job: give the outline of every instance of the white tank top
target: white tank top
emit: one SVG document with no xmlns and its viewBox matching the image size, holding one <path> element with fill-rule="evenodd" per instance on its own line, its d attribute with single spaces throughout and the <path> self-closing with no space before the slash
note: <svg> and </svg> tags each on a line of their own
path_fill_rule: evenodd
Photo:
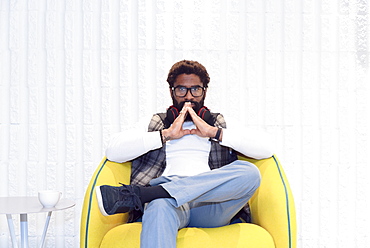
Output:
<svg viewBox="0 0 370 248">
<path fill-rule="evenodd" d="M 186 135 L 181 138 L 176 140 L 171 140 L 166 143 L 166 168 L 162 176 L 169 176 L 173 175 L 182 176 L 191 176 L 199 174 L 210 170 L 208 163 L 208 160 L 211 147 L 211 143 L 208 138 L 203 138 L 196 135 Z M 183 129 L 195 129 L 195 126 L 193 122 L 184 122 Z"/>
</svg>

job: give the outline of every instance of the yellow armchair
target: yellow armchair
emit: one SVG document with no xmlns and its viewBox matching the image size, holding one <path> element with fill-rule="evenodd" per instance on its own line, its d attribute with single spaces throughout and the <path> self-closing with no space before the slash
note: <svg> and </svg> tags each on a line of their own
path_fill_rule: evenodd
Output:
<svg viewBox="0 0 370 248">
<path fill-rule="evenodd" d="M 238 247 L 249 248 L 296 248 L 296 217 L 293 197 L 285 174 L 277 158 L 274 156 L 263 160 L 254 160 L 243 157 L 238 158 L 254 163 L 259 169 L 262 176 L 261 185 L 250 200 L 250 205 L 253 223 L 239 223 L 217 228 L 184 228 L 178 231 L 177 248 L 202 248 L 207 247 L 234 248 Z M 119 183 L 129 184 L 130 179 L 131 163 L 114 163 L 104 158 L 94 174 L 86 191 L 82 211 L 80 237 L 80 248 L 93 248 L 97 247 L 104 248 L 111 247 L 140 248 L 140 241 L 141 223 L 126 223 L 128 214 L 120 214 L 109 216 L 104 216 L 100 213 L 94 191 L 95 186 L 102 185 L 119 185 Z"/>
</svg>

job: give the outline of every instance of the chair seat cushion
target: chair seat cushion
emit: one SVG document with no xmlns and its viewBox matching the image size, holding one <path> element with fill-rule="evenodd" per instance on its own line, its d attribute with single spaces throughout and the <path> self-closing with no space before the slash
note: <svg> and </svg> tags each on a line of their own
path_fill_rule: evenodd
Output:
<svg viewBox="0 0 370 248">
<path fill-rule="evenodd" d="M 234 248 L 238 247 L 249 248 L 274 248 L 275 246 L 272 236 L 264 229 L 258 225 L 246 223 L 239 223 L 217 228 L 184 228 L 179 231 L 177 239 L 177 248 L 206 248 L 210 247 L 215 248 Z M 140 248 L 140 241 L 141 223 L 133 223 L 129 224 L 123 224 L 112 229 L 107 233 L 103 239 L 101 246 L 103 248 L 123 247 L 128 248 Z"/>
</svg>

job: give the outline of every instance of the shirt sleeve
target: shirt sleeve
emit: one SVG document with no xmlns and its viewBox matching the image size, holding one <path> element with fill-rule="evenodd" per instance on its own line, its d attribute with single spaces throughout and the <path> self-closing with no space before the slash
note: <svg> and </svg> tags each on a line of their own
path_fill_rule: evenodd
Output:
<svg viewBox="0 0 370 248">
<path fill-rule="evenodd" d="M 146 126 L 141 123 L 141 124 L 136 125 L 140 127 L 123 131 L 119 133 L 114 134 L 110 140 L 109 144 L 106 150 L 106 156 L 108 160 L 121 163 L 129 161 L 138 157 L 146 153 L 151 150 L 157 149 L 162 147 L 162 143 L 159 131 L 149 132 L 144 128 L 142 128 Z"/>
<path fill-rule="evenodd" d="M 244 127 L 240 125 L 234 120 L 226 119 L 227 127 L 226 129 L 223 129 L 222 142 L 220 142 L 221 145 L 229 147 L 239 152 L 248 157 L 256 159 L 263 159 L 271 157 L 273 154 L 273 144 L 269 135 L 261 129 Z"/>
</svg>

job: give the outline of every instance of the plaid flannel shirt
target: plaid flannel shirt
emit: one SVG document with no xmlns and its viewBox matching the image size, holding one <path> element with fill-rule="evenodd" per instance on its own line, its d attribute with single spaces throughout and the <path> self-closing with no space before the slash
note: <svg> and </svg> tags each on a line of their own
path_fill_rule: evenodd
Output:
<svg viewBox="0 0 370 248">
<path fill-rule="evenodd" d="M 148 152 L 135 159 L 132 161 L 131 184 L 144 186 L 148 185 L 151 180 L 162 175 L 166 167 L 166 155 L 165 146 Z M 233 162 L 238 159 L 235 151 L 229 147 L 221 146 L 217 141 L 211 141 L 211 148 L 209 156 L 209 165 L 210 169 L 216 169 Z M 161 113 L 153 115 L 148 127 L 148 132 L 163 130 L 165 126 L 164 120 L 165 114 Z M 212 113 L 212 117 L 214 118 L 214 127 L 226 128 L 226 123 L 222 114 Z M 250 223 L 250 213 L 248 203 L 244 209 L 244 216 L 241 217 L 246 221 Z M 135 217 L 129 216 L 131 221 L 135 220 Z"/>
</svg>

